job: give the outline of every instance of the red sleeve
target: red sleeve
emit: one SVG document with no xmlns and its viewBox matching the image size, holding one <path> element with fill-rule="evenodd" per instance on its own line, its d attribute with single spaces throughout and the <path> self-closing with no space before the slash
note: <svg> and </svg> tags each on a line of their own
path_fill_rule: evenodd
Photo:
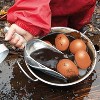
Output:
<svg viewBox="0 0 100 100">
<path fill-rule="evenodd" d="M 73 27 L 72 28 L 80 30 L 81 28 L 90 23 L 90 21 L 92 18 L 93 13 L 94 13 L 96 2 L 96 0 L 89 0 L 90 1 L 92 1 L 88 3 L 84 6 L 86 7 L 81 8 L 79 11 L 79 13 L 78 11 L 75 15 L 75 13 L 71 15 L 70 14 L 69 21 L 69 27 Z M 87 0 L 87 1 L 84 2 L 88 2 L 89 1 Z M 82 5 L 81 3 L 80 5 Z M 83 0 L 83 1 L 84 1 L 84 0 Z"/>
<path fill-rule="evenodd" d="M 51 13 L 49 5 L 50 0 L 16 0 L 15 4 L 8 10 L 7 18 L 8 22 L 12 23 L 10 24 L 15 23 L 22 28 L 34 35 L 39 35 L 42 30 L 44 33 L 44 35 L 48 33 L 50 31 L 51 23 Z"/>
</svg>

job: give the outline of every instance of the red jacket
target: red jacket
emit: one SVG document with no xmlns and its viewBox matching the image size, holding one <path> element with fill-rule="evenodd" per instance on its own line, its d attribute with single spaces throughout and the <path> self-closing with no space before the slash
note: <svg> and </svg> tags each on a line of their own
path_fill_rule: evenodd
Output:
<svg viewBox="0 0 100 100">
<path fill-rule="evenodd" d="M 96 0 L 15 0 L 15 4 L 8 10 L 7 19 L 10 23 L 16 23 L 16 24 L 24 29 L 34 35 L 40 35 L 42 32 L 42 35 L 47 35 L 45 34 L 49 33 L 51 26 L 66 26 L 71 27 L 77 29 L 79 29 L 86 24 L 89 23 L 90 20 L 92 16 L 94 9 Z"/>
</svg>

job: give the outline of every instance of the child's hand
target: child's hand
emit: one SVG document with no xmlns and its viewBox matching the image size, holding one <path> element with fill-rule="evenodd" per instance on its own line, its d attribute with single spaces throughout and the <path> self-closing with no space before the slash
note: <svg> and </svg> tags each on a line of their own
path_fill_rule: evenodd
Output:
<svg viewBox="0 0 100 100">
<path fill-rule="evenodd" d="M 9 41 L 10 44 L 14 45 L 14 46 L 19 48 L 22 49 L 23 49 L 26 42 L 34 38 L 34 36 L 20 27 L 15 24 L 12 24 L 10 27 L 8 32 L 6 33 L 5 38 L 6 41 Z M 16 33 L 17 33 L 17 34 L 16 35 Z"/>
</svg>

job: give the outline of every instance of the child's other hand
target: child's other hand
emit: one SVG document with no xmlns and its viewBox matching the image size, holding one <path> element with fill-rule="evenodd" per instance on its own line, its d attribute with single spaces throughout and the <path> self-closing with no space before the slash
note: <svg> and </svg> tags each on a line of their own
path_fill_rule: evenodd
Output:
<svg viewBox="0 0 100 100">
<path fill-rule="evenodd" d="M 9 41 L 10 44 L 14 45 L 14 46 L 19 48 L 22 49 L 24 48 L 26 42 L 34 38 L 34 36 L 20 27 L 18 25 L 14 24 L 12 24 L 9 29 L 5 36 L 5 40 L 8 41 Z M 17 33 L 17 34 L 16 35 L 16 33 Z"/>
</svg>

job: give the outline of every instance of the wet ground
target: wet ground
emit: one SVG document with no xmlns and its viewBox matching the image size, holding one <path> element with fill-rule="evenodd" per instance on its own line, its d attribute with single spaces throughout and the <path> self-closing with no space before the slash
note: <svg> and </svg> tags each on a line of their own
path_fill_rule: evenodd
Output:
<svg viewBox="0 0 100 100">
<path fill-rule="evenodd" d="M 0 100 L 100 100 L 100 52 L 99 54 L 100 46 L 100 8 L 100 2 L 97 2 L 97 3 L 93 17 L 90 24 L 85 27 L 84 30 L 88 30 L 86 33 L 86 34 L 91 40 L 95 46 L 98 52 L 96 67 L 95 68 L 91 75 L 86 79 L 80 83 L 72 86 L 66 87 L 57 87 L 48 85 L 40 81 L 38 81 L 34 82 L 27 78 L 23 73 L 16 62 L 21 60 L 21 56 L 22 52 L 18 51 L 17 53 L 13 51 L 13 49 L 9 46 L 11 50 L 10 54 L 9 55 L 5 60 L 4 62 L 0 64 Z M 12 5 L 13 3 L 8 1 L 13 1 L 11 0 L 1 0 L 0 2 L 1 10 L 3 5 Z M 5 20 L 1 20 L 0 22 L 1 28 L 0 35 L 1 33 L 0 42 L 2 42 L 2 37 L 4 36 L 2 32 L 2 28 L 6 22 Z M 22 62 L 23 67 L 25 67 L 25 66 Z M 36 78 L 32 76 L 34 79 Z M 2 5 L 1 3 L 2 1 Z"/>
</svg>

